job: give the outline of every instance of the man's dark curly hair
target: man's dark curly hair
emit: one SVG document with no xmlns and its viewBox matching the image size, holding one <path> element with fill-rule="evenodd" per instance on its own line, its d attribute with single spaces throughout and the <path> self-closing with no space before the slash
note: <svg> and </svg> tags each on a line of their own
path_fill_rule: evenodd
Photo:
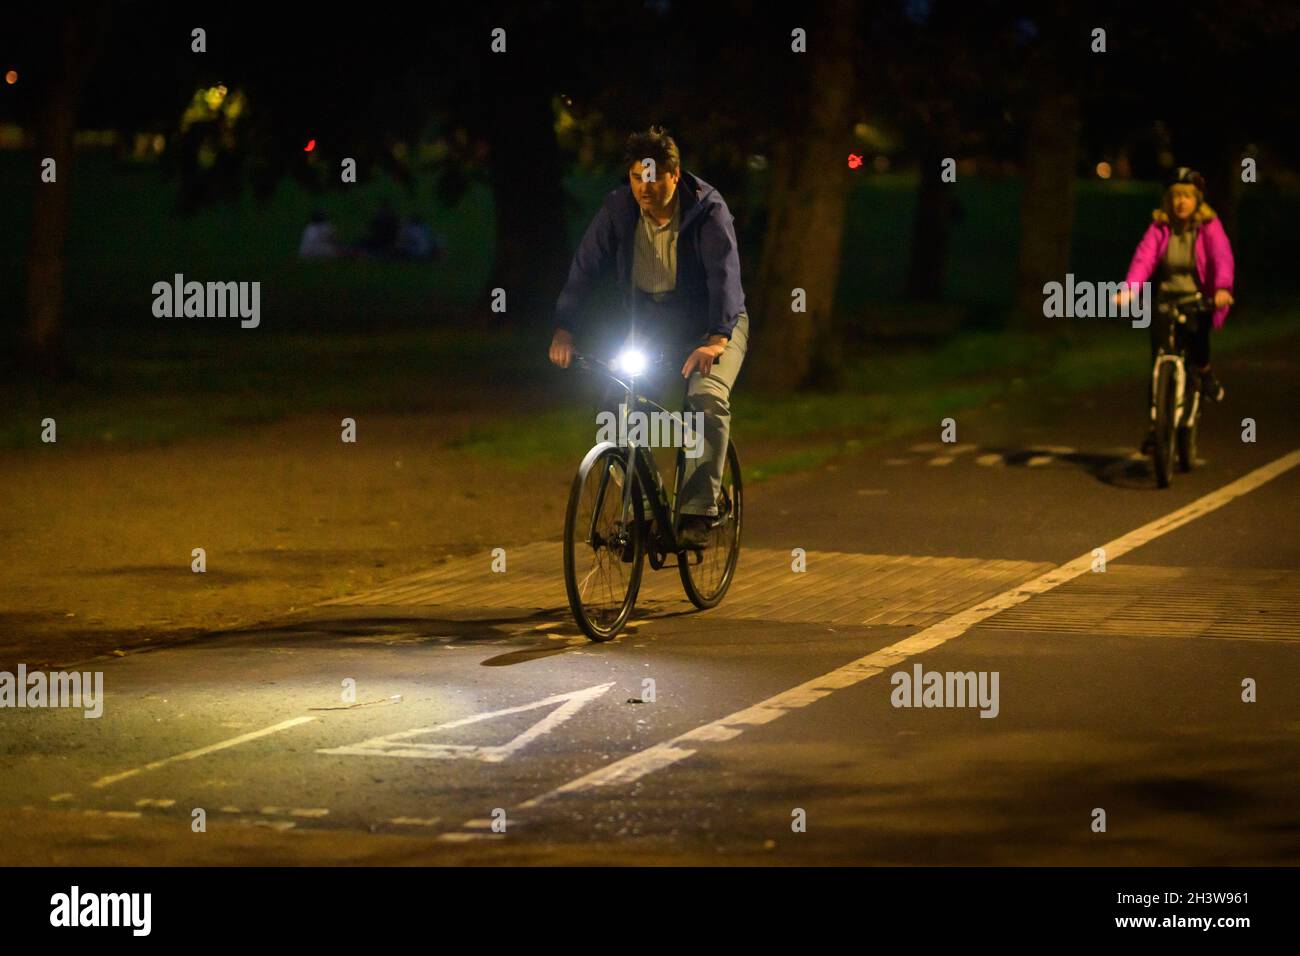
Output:
<svg viewBox="0 0 1300 956">
<path fill-rule="evenodd" d="M 627 138 L 624 153 L 624 169 L 630 169 L 634 165 L 639 165 L 644 158 L 654 159 L 656 169 L 677 174 L 680 169 L 680 156 L 677 145 L 673 139 L 662 126 L 656 125 L 643 132 L 635 132 Z"/>
</svg>

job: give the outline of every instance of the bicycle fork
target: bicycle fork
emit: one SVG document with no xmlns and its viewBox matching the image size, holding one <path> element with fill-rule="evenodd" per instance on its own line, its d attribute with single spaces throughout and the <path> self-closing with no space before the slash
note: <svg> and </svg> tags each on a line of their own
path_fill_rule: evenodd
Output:
<svg viewBox="0 0 1300 956">
<path fill-rule="evenodd" d="M 1176 427 L 1183 425 L 1183 412 L 1185 399 L 1186 375 L 1185 363 L 1179 355 L 1161 352 L 1153 366 L 1151 387 L 1152 401 L 1150 412 L 1152 426 L 1157 423 L 1157 406 L 1160 400 L 1158 392 L 1159 375 L 1162 365 L 1169 364 L 1173 365 L 1174 387 L 1174 406 L 1172 410 L 1172 424 Z M 1196 398 L 1194 395 L 1192 414 L 1195 414 Z"/>
<path fill-rule="evenodd" d="M 612 480 L 619 496 L 621 520 L 624 528 L 628 528 L 635 519 L 635 509 L 632 497 L 634 484 L 655 489 L 655 498 L 650 498 L 651 512 L 661 518 L 668 513 L 663 490 L 653 469 L 649 468 L 635 446 L 628 446 L 620 464 L 611 460 L 602 471 L 586 539 L 588 544 L 594 548 L 599 546 L 597 527 Z M 639 479 L 629 481 L 629 476 Z"/>
</svg>

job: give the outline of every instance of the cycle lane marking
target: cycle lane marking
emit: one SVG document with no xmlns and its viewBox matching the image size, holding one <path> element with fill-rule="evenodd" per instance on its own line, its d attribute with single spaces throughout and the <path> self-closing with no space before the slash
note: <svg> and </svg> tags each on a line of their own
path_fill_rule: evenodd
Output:
<svg viewBox="0 0 1300 956">
<path fill-rule="evenodd" d="M 500 763 L 521 750 L 536 739 L 556 729 L 589 703 L 602 696 L 614 686 L 613 681 L 570 692 L 552 695 L 534 702 L 477 714 L 428 727 L 422 727 L 371 738 L 352 745 L 319 749 L 318 753 L 333 755 L 395 757 L 421 759 L 473 759 L 488 763 Z M 557 704 L 561 705 L 505 743 L 491 746 L 441 743 L 412 743 L 412 738 L 455 729 L 494 718 L 521 713 Z"/>
<path fill-rule="evenodd" d="M 741 710 L 616 761 L 517 805 L 516 810 L 529 810 L 563 795 L 586 792 L 633 782 L 694 755 L 698 750 L 680 745 L 732 740 L 749 727 L 764 725 L 840 690 L 851 687 L 896 665 L 957 638 L 984 620 L 1090 572 L 1096 557 L 1091 551 L 924 629 L 911 636 Z M 1300 464 L 1299 448 L 1194 501 L 1102 545 L 1109 562 L 1239 498 Z"/>
</svg>

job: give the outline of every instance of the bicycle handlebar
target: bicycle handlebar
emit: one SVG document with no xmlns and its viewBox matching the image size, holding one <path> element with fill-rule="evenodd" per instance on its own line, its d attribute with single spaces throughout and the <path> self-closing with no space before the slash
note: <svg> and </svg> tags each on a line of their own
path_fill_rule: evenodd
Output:
<svg viewBox="0 0 1300 956">
<path fill-rule="evenodd" d="M 627 374 L 613 368 L 611 364 L 594 356 L 579 352 L 575 349 L 572 354 L 572 364 L 576 367 L 588 367 L 593 364 L 611 374 Z M 650 370 L 675 367 L 675 361 L 668 358 L 668 350 L 664 349 L 647 359 L 646 370 Z M 721 356 L 714 359 L 714 364 L 721 364 Z"/>
<path fill-rule="evenodd" d="M 1174 311 L 1181 311 L 1191 313 L 1203 313 L 1215 311 L 1214 299 L 1205 297 L 1200 291 L 1193 293 L 1188 293 L 1158 307 L 1159 311 L 1167 313 Z"/>
</svg>

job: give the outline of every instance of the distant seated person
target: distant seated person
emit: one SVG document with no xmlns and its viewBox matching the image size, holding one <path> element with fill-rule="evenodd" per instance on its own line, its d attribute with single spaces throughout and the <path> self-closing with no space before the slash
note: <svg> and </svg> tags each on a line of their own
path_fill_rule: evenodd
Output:
<svg viewBox="0 0 1300 956">
<path fill-rule="evenodd" d="M 357 250 L 362 253 L 373 256 L 385 257 L 397 255 L 396 245 L 401 225 L 390 201 L 384 200 L 375 216 L 370 223 L 368 236 L 357 245 Z"/>
<path fill-rule="evenodd" d="M 342 255 L 344 250 L 333 225 L 322 210 L 317 210 L 312 213 L 310 221 L 304 228 L 300 242 L 299 253 L 300 258 L 333 258 Z"/>
<path fill-rule="evenodd" d="M 416 260 L 432 260 L 440 258 L 445 246 L 442 240 L 434 235 L 429 225 L 416 213 L 407 218 L 399 233 L 396 244 L 396 253 L 399 257 Z"/>
</svg>

